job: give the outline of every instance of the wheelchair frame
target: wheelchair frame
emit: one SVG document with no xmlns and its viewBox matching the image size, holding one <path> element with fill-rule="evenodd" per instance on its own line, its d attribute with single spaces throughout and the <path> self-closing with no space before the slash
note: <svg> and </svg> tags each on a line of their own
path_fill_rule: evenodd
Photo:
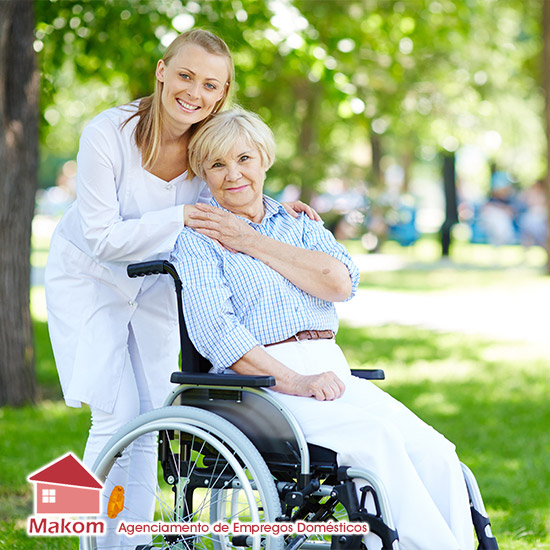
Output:
<svg viewBox="0 0 550 550">
<path fill-rule="evenodd" d="M 334 451 L 308 444 L 292 412 L 263 389 L 275 385 L 274 377 L 208 374 L 210 364 L 198 354 L 188 336 L 182 306 L 182 284 L 174 267 L 167 260 L 128 265 L 128 275 L 133 277 L 168 273 L 174 280 L 177 298 L 181 351 L 181 371 L 172 374 L 171 381 L 178 385 L 167 397 L 164 407 L 139 416 L 112 437 L 92 467 L 95 475 L 103 482 L 127 446 L 139 444 L 143 437 L 158 437 L 158 463 L 157 482 L 164 481 L 173 493 L 173 505 L 167 505 L 163 497 L 156 496 L 168 510 L 168 522 L 187 525 L 207 518 L 209 523 L 245 520 L 252 523 L 295 522 L 299 521 L 326 522 L 341 514 L 350 522 L 365 522 L 381 540 L 383 550 L 399 550 L 398 537 L 385 489 L 376 475 L 367 469 L 338 466 Z M 210 534 L 206 536 L 181 534 L 161 535 L 150 543 L 128 545 L 133 550 L 150 550 L 154 548 L 226 550 L 237 548 L 288 550 L 327 548 L 334 550 L 365 550 L 362 535 L 344 534 L 320 537 L 303 534 L 280 536 Z M 475 477 L 466 466 L 462 466 L 470 499 L 473 524 L 479 543 L 478 550 L 498 550 L 498 544 L 491 532 L 490 524 Z M 384 379 L 383 371 L 377 369 L 368 371 L 353 371 L 354 375 L 370 379 Z M 96 550 L 98 541 L 92 536 L 80 539 L 82 550 Z M 354 483 L 355 478 L 365 482 L 359 502 Z M 368 496 L 374 501 L 376 513 L 369 513 L 365 507 Z M 197 507 L 196 494 L 206 500 Z"/>
</svg>

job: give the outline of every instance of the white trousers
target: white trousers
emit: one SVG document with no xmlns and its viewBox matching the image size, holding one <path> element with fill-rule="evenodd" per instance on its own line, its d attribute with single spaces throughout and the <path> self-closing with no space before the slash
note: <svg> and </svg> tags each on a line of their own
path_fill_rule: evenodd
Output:
<svg viewBox="0 0 550 550">
<path fill-rule="evenodd" d="M 152 489 L 156 482 L 156 462 L 157 458 L 156 439 L 148 434 L 136 440 L 117 460 L 105 482 L 102 506 L 102 518 L 107 524 L 107 535 L 98 539 L 98 549 L 133 548 L 140 544 L 146 544 L 152 540 L 150 535 L 136 535 L 130 539 L 115 533 L 120 521 L 152 521 L 155 501 Z M 141 414 L 153 409 L 153 405 L 138 348 L 131 327 L 128 348 L 128 359 L 124 367 L 120 391 L 112 413 L 107 413 L 91 406 L 92 422 L 83 458 L 83 462 L 88 468 L 92 467 L 101 450 L 109 440 L 121 427 Z M 118 485 L 125 488 L 125 502 L 133 502 L 131 511 L 125 509 L 114 519 L 108 519 L 105 513 L 109 497 L 113 488 Z"/>
<path fill-rule="evenodd" d="M 367 468 L 378 475 L 386 489 L 402 550 L 474 550 L 474 538 L 466 486 L 454 445 L 417 417 L 403 405 L 370 382 L 352 376 L 343 353 L 332 339 L 280 344 L 267 347 L 266 351 L 291 369 L 302 374 L 313 374 L 333 370 L 347 386 L 344 395 L 335 401 L 323 401 L 273 392 L 274 396 L 292 411 L 304 432 L 307 441 L 337 451 L 339 465 Z M 377 536 L 369 534 L 366 541 L 369 550 L 382 547 Z"/>
</svg>

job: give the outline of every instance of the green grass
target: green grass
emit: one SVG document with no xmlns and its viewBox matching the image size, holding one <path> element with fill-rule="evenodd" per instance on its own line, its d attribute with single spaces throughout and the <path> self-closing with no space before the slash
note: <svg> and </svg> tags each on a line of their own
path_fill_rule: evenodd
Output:
<svg viewBox="0 0 550 550">
<path fill-rule="evenodd" d="M 28 475 L 67 452 L 72 451 L 78 456 L 82 456 L 87 432 L 89 428 L 89 413 L 86 408 L 78 409 L 67 408 L 61 398 L 61 393 L 49 342 L 46 323 L 36 322 L 35 328 L 37 371 L 40 400 L 35 407 L 12 408 L 8 407 L 0 408 L 0 485 L 0 548 L 19 550 L 66 550 L 79 548 L 76 539 L 60 538 L 31 538 L 26 535 L 26 518 L 33 513 L 32 487 L 26 480 Z"/>
<path fill-rule="evenodd" d="M 341 328 L 337 338 L 352 366 L 385 369 L 387 380 L 378 384 L 455 443 L 460 457 L 476 473 L 501 549 L 550 549 L 550 500 L 548 492 L 550 485 L 550 403 L 547 392 L 550 387 L 547 352 L 519 342 L 497 342 L 470 336 L 440 333 L 409 327 L 387 326 L 371 328 Z"/>
<path fill-rule="evenodd" d="M 44 538 L 26 536 L 26 518 L 33 513 L 33 500 L 31 484 L 26 481 L 28 475 L 67 452 L 72 451 L 78 456 L 82 456 L 89 424 L 89 412 L 87 408 L 77 409 L 67 407 L 61 397 L 61 393 L 45 322 L 34 322 L 37 377 L 39 388 L 39 400 L 36 406 L 32 407 L 13 408 L 7 407 L 0 408 L 0 481 L 0 548 L 19 550 L 75 550 L 79 547 L 76 539 L 50 537 Z"/>
<path fill-rule="evenodd" d="M 342 326 L 338 339 L 353 367 L 385 368 L 387 380 L 379 383 L 383 388 L 412 409 L 456 444 L 461 459 L 471 467 L 477 477 L 502 549 L 517 550 L 550 550 L 550 506 L 548 492 L 550 485 L 550 415 L 548 363 L 543 351 L 518 342 L 499 342 L 474 337 L 392 325 L 383 327 L 355 328 Z M 3 437 L 0 443 L 0 547 L 18 549 L 75 549 L 69 539 L 29 539 L 25 534 L 25 519 L 32 511 L 32 493 L 26 477 L 39 467 L 70 450 L 81 456 L 89 423 L 87 409 L 68 409 L 61 400 L 44 322 L 36 325 L 39 375 L 43 394 L 49 397 L 34 407 L 0 409 L 0 424 Z"/>
<path fill-rule="evenodd" d="M 537 285 L 547 284 L 544 277 L 538 277 L 545 273 L 546 253 L 542 248 L 537 247 L 527 250 L 519 246 L 505 246 L 497 248 L 486 245 L 472 244 L 456 239 L 451 250 L 450 257 L 445 260 L 441 260 L 441 248 L 436 235 L 425 235 L 411 247 L 401 247 L 395 242 L 388 241 L 381 246 L 382 257 L 391 257 L 400 268 L 391 270 L 369 271 L 362 274 L 360 288 L 391 290 L 406 292 L 432 292 L 473 288 L 484 288 L 496 285 L 506 286 L 511 285 L 519 286 L 524 284 Z M 367 254 L 358 239 L 343 243 L 352 254 Z"/>
<path fill-rule="evenodd" d="M 394 325 L 360 328 L 342 325 L 337 339 L 353 367 L 385 368 L 387 379 L 379 384 L 456 444 L 459 456 L 476 474 L 501 550 L 550 550 L 550 368 L 546 346 Z M 44 319 L 43 295 L 40 289 L 33 289 L 32 297 L 35 320 L 36 354 L 40 400 L 35 407 L 0 408 L 0 544 L 0 548 L 19 550 L 77 550 L 76 540 L 63 538 L 29 538 L 25 533 L 26 517 L 32 513 L 32 490 L 26 479 L 30 473 L 70 450 L 81 457 L 89 425 L 89 410 L 68 408 L 63 403 Z M 498 251 L 500 255 L 495 261 L 506 269 L 496 269 L 494 264 L 483 259 L 484 249 L 474 248 L 453 250 L 453 265 L 430 266 L 429 262 L 437 256 L 436 243 L 428 238 L 405 250 L 386 243 L 385 253 L 398 255 L 405 260 L 405 268 L 397 272 L 371 272 L 362 276 L 362 286 L 393 291 L 433 292 L 497 286 L 505 292 L 519 284 L 550 285 L 548 278 L 539 276 L 545 260 L 532 257 L 518 269 L 521 251 L 515 249 Z"/>
<path fill-rule="evenodd" d="M 360 288 L 388 290 L 406 292 L 423 292 L 427 293 L 448 290 L 468 289 L 473 287 L 486 288 L 493 286 L 503 286 L 514 285 L 518 287 L 522 285 L 543 285 L 547 284 L 545 277 L 535 277 L 541 270 L 532 268 L 498 269 L 491 268 L 479 269 L 449 265 L 430 269 L 424 268 L 411 267 L 394 271 L 375 271 L 362 274 Z"/>
</svg>

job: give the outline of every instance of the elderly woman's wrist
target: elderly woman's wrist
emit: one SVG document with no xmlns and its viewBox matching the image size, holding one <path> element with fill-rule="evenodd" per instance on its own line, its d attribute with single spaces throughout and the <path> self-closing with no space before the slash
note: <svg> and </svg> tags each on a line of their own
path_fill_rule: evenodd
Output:
<svg viewBox="0 0 550 550">
<path fill-rule="evenodd" d="M 265 248 L 267 236 L 266 238 L 264 235 L 258 233 L 251 228 L 250 231 L 244 234 L 241 239 L 241 251 L 246 254 L 257 258 Z"/>
<path fill-rule="evenodd" d="M 288 382 L 288 390 L 286 393 L 293 395 L 297 395 L 299 396 L 303 395 L 304 391 L 303 386 L 305 377 L 302 375 L 294 371 L 290 371 L 291 375 Z"/>
</svg>

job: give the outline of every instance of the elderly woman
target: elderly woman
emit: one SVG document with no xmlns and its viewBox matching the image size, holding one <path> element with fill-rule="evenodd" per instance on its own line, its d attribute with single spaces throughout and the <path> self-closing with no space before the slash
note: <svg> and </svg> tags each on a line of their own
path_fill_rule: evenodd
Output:
<svg viewBox="0 0 550 550">
<path fill-rule="evenodd" d="M 274 161 L 274 141 L 270 130 L 255 114 L 233 109 L 213 117 L 193 137 L 189 145 L 190 168 L 208 183 L 214 208 L 192 220 L 178 237 L 172 258 L 184 283 L 184 307 L 190 337 L 200 353 L 210 360 L 216 373 L 265 374 L 275 376 L 274 394 L 292 410 L 309 442 L 336 450 L 340 464 L 367 467 L 381 478 L 387 489 L 402 548 L 406 550 L 473 550 L 474 544 L 467 492 L 454 446 L 398 402 L 370 382 L 353 377 L 334 336 L 339 326 L 333 302 L 352 298 L 360 276 L 347 252 L 322 225 L 302 215 L 297 219 L 288 215 L 278 202 L 262 194 L 266 172 Z M 220 221 L 233 228 L 234 238 L 220 245 L 216 227 Z M 378 543 L 369 539 L 369 550 Z"/>
</svg>

